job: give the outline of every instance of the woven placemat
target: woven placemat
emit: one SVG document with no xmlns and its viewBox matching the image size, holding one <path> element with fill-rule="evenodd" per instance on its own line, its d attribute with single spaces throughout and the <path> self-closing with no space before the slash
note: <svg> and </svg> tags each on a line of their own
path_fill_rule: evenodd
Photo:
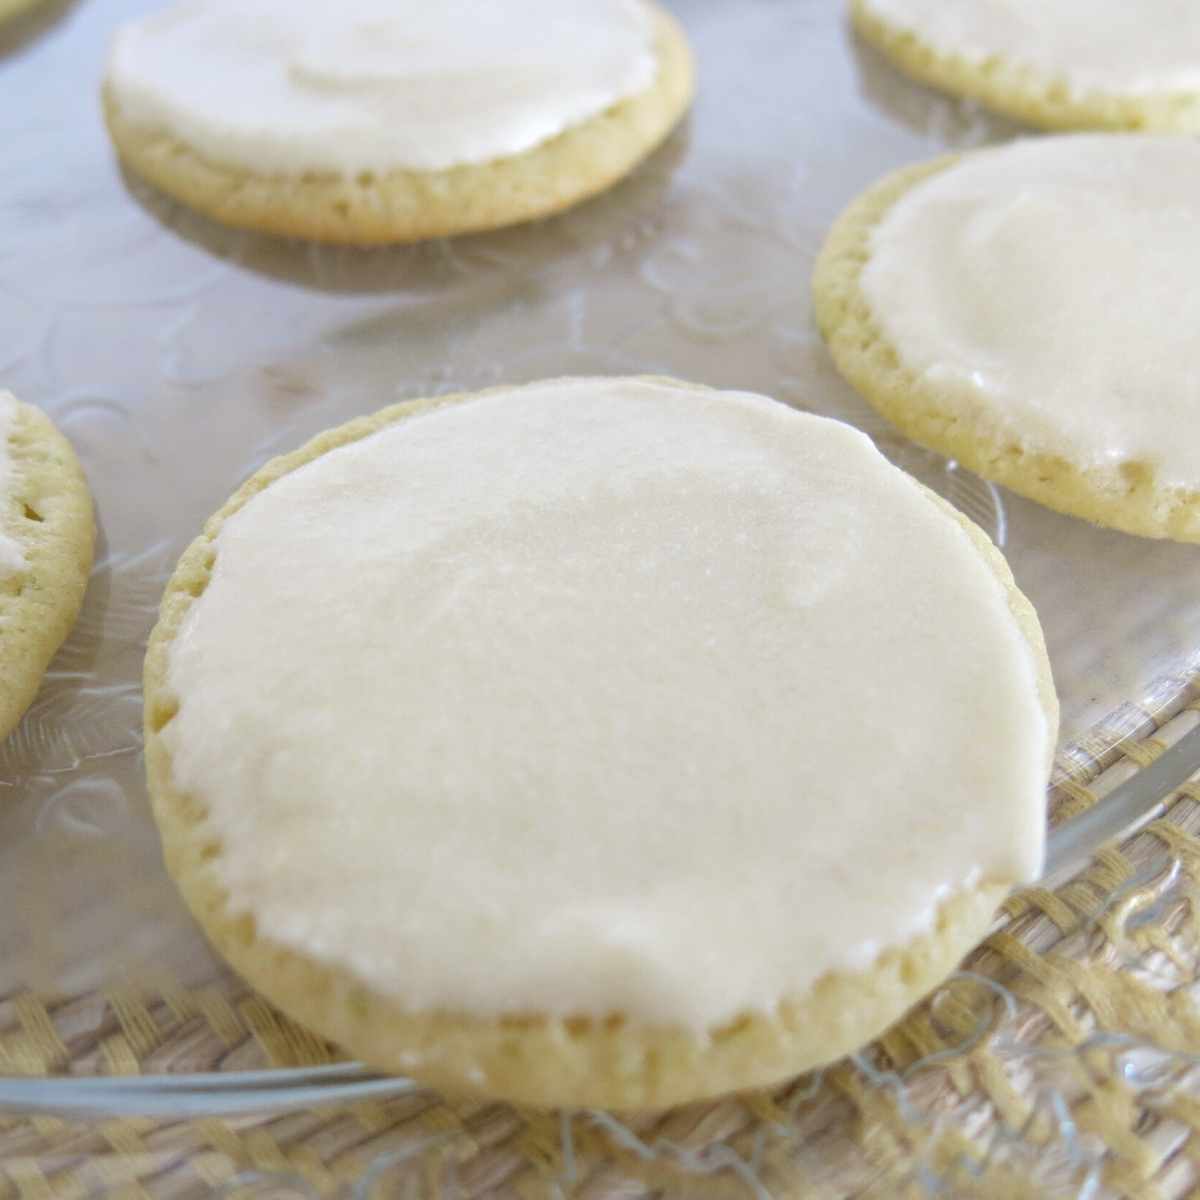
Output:
<svg viewBox="0 0 1200 1200">
<path fill-rule="evenodd" d="M 1086 870 L 1058 888 L 1031 888 L 1011 898 L 987 941 L 937 993 L 861 1054 L 781 1088 L 622 1122 L 596 1111 L 541 1113 L 495 1104 L 453 1102 L 428 1091 L 347 1106 L 232 1120 L 61 1119 L 50 1117 L 0 1119 L 0 1197 L 184 1197 L 217 1194 L 271 1197 L 574 1198 L 941 1196 L 1124 1196 L 1169 1199 L 1195 1194 L 1200 1178 L 1200 1013 L 1195 994 L 1200 956 L 1200 783 L 1192 781 L 1168 799 L 1166 813 L 1120 846 L 1102 850 Z M 0 1075 L 122 1074 L 305 1065 L 336 1061 L 337 1051 L 286 1020 L 229 974 L 190 988 L 163 974 L 119 990 L 69 999 L 21 994 L 0 1001 Z M 1159 710 L 1128 706 L 1061 757 L 1050 801 L 1055 822 L 1080 813 L 1200 723 L 1200 681 L 1173 681 Z"/>
</svg>

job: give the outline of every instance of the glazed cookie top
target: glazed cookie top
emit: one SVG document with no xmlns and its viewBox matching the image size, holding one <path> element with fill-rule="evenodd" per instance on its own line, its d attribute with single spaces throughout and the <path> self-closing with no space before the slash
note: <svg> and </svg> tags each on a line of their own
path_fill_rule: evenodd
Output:
<svg viewBox="0 0 1200 1200">
<path fill-rule="evenodd" d="M 1200 425 L 1200 375 L 1197 371 L 1195 330 L 1200 326 L 1200 294 L 1192 283 L 1200 270 L 1200 143 L 1189 137 L 1104 134 L 1021 141 L 971 154 L 916 184 L 897 201 L 875 228 L 861 282 L 872 316 L 905 365 L 917 371 L 985 437 L 1015 443 L 1087 468 L 1113 469 L 1125 463 L 1147 464 L 1160 485 L 1200 489 L 1200 441 L 1189 434 Z"/>
<path fill-rule="evenodd" d="M 164 130 L 214 161 L 266 174 L 387 172 L 396 169 L 438 170 L 518 155 L 651 86 L 657 71 L 653 12 L 644 0 L 504 0 L 503 4 L 458 0 L 349 0 L 334 4 L 272 0 L 179 0 L 169 8 L 123 28 L 115 39 L 109 62 L 109 94 L 128 122 Z"/>
<path fill-rule="evenodd" d="M 1076 100 L 1092 93 L 1150 94 L 1200 89 L 1200 8 L 1191 0 L 1001 0 L 866 0 L 866 8 L 895 26 L 909 30 L 925 45 L 977 65 L 997 57 L 1060 82 Z"/>
<path fill-rule="evenodd" d="M 1010 608 L 1006 588 L 959 522 L 852 428 L 753 396 L 645 380 L 578 379 L 491 391 L 416 415 L 320 456 L 268 485 L 219 527 L 212 575 L 168 649 L 167 684 L 179 710 L 163 731 L 174 787 L 198 801 L 220 850 L 211 864 L 233 915 L 252 913 L 259 936 L 336 966 L 415 1011 L 604 1015 L 707 1029 L 747 1010 L 767 1013 L 832 969 L 868 969 L 881 951 L 932 929 L 939 901 L 972 884 L 1035 879 L 1041 864 L 1049 720 L 1038 697 L 1034 654 Z"/>
<path fill-rule="evenodd" d="M 0 508 L 7 509 L 12 492 L 14 466 L 9 448 L 9 441 L 17 417 L 17 401 L 11 393 L 0 390 Z M 0 580 L 21 572 L 27 565 L 24 554 L 17 540 L 4 530 L 0 523 Z"/>
</svg>

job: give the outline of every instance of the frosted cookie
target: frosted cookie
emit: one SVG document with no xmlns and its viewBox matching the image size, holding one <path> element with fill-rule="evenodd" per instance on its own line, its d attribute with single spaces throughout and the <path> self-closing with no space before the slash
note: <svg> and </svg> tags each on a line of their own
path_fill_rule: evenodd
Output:
<svg viewBox="0 0 1200 1200">
<path fill-rule="evenodd" d="M 995 548 L 975 526 L 887 462 L 857 430 L 750 395 L 709 391 L 669 380 L 568 379 L 399 406 L 325 434 L 254 476 L 208 524 L 169 582 L 144 676 L 149 781 L 169 867 L 197 918 L 232 964 L 286 1012 L 373 1064 L 447 1088 L 543 1105 L 661 1106 L 778 1080 L 856 1048 L 896 1019 L 981 937 L 1009 885 L 1037 877 L 1043 852 L 1044 792 L 1058 716 L 1038 623 Z"/>
<path fill-rule="evenodd" d="M 855 29 L 902 70 L 922 82 L 962 96 L 975 98 L 994 110 L 1041 127 L 1063 129 L 1090 128 L 1200 132 L 1200 7 L 1189 0 L 956 0 L 850 0 Z"/>
<path fill-rule="evenodd" d="M 816 264 L 814 291 L 817 317 L 840 371 L 873 405 L 910 437 L 1049 507 L 1135 534 L 1200 542 L 1200 388 L 1195 337 L 1200 305 L 1193 282 L 1200 267 L 1200 143 L 1183 136 L 1081 135 L 1025 141 L 914 166 L 895 173 L 857 199 L 836 223 Z"/>
<path fill-rule="evenodd" d="M 0 391 L 0 739 L 12 731 L 37 693 L 44 672 L 78 616 L 92 563 L 94 528 L 91 499 L 80 465 L 68 442 L 40 410 L 20 403 L 10 393 Z"/>
<path fill-rule="evenodd" d="M 561 211 L 616 182 L 662 141 L 686 110 L 693 89 L 690 53 L 678 24 L 651 0 L 507 0 L 499 5 L 469 0 L 353 0 L 335 5 L 289 0 L 179 0 L 169 8 L 121 29 L 113 44 L 103 93 L 108 126 L 119 154 L 129 166 L 168 193 L 220 222 L 274 233 L 356 244 L 399 242 L 498 227 Z"/>
</svg>

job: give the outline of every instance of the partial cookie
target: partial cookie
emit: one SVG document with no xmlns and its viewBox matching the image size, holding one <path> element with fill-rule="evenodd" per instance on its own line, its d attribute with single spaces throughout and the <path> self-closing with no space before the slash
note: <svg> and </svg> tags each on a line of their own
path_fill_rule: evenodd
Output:
<svg viewBox="0 0 1200 1200">
<path fill-rule="evenodd" d="M 19 15 L 31 10 L 41 4 L 45 0 L 0 0 L 0 22 L 4 22 Z"/>
<path fill-rule="evenodd" d="M 262 469 L 211 519 L 170 580 L 145 664 L 148 778 L 169 869 L 213 943 L 269 1000 L 366 1061 L 445 1088 L 542 1105 L 663 1106 L 777 1081 L 865 1044 L 943 978 L 983 934 L 1009 885 L 1039 875 L 1057 708 L 1038 621 L 985 534 L 882 457 L 857 430 L 758 398 L 657 379 L 561 380 L 397 406 L 329 432 Z"/>
<path fill-rule="evenodd" d="M 920 81 L 958 95 L 974 98 L 995 110 L 1031 124 L 1052 129 L 1095 129 L 1200 132 L 1200 9 L 1189 0 L 956 0 L 849 0 L 856 31 L 905 72 Z"/>
<path fill-rule="evenodd" d="M 331 6 L 282 0 L 189 0 L 120 30 L 114 43 L 104 90 L 105 115 L 117 151 L 128 166 L 179 200 L 223 223 L 272 233 L 354 244 L 402 242 L 504 226 L 558 212 L 614 184 L 655 148 L 685 113 L 693 91 L 691 54 L 676 20 L 650 0 L 508 0 L 502 5 L 479 5 L 467 0 L 359 0 Z"/>
<path fill-rule="evenodd" d="M 0 391 L 0 739 L 10 734 L 36 695 L 45 670 L 78 617 L 91 567 L 95 532 L 90 494 L 80 465 L 69 443 L 40 410 L 20 403 L 9 393 Z"/>
<path fill-rule="evenodd" d="M 839 217 L 818 259 L 813 284 L 817 319 L 840 371 L 875 407 L 909 436 L 990 479 L 1062 512 L 1142 536 L 1200 542 L 1200 392 L 1195 333 L 1200 317 L 1194 281 L 1200 271 L 1200 143 L 1183 136 L 1080 135 L 1024 141 L 902 169 L 868 190 Z"/>
</svg>

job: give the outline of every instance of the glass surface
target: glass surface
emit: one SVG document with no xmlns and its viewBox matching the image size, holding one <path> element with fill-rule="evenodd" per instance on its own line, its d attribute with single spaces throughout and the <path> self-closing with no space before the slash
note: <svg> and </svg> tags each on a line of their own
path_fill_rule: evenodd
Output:
<svg viewBox="0 0 1200 1200">
<path fill-rule="evenodd" d="M 97 99 L 107 41 L 115 24 L 159 6 L 139 0 L 81 0 L 52 6 L 0 35 L 0 384 L 47 410 L 76 444 L 95 494 L 101 530 L 96 569 L 82 617 L 21 728 L 0 750 L 0 1028 L 17 1026 L 13 997 L 28 991 L 56 994 L 77 1035 L 61 1068 L 84 1074 L 114 1071 L 113 1048 L 87 1021 L 93 998 L 137 981 L 207 983 L 227 998 L 239 987 L 211 955 L 164 874 L 143 783 L 140 738 L 140 660 L 162 586 L 178 554 L 208 516 L 253 469 L 322 429 L 404 398 L 564 374 L 654 372 L 762 393 L 863 426 L 892 457 L 968 512 L 999 541 L 1044 624 L 1063 707 L 1063 739 L 1076 740 L 1123 703 L 1169 699 L 1200 664 L 1200 550 L 1103 531 L 999 491 L 893 435 L 837 377 L 812 323 L 808 275 L 825 231 L 844 204 L 882 173 L 913 160 L 1015 134 L 1012 126 L 908 83 L 853 41 L 833 0 L 680 0 L 674 5 L 696 45 L 700 90 L 692 117 L 629 181 L 576 211 L 531 227 L 386 251 L 325 248 L 221 230 L 120 172 L 103 131 Z M 263 1065 L 258 1048 L 195 1039 L 156 1048 L 142 1064 L 150 1073 Z"/>
</svg>

